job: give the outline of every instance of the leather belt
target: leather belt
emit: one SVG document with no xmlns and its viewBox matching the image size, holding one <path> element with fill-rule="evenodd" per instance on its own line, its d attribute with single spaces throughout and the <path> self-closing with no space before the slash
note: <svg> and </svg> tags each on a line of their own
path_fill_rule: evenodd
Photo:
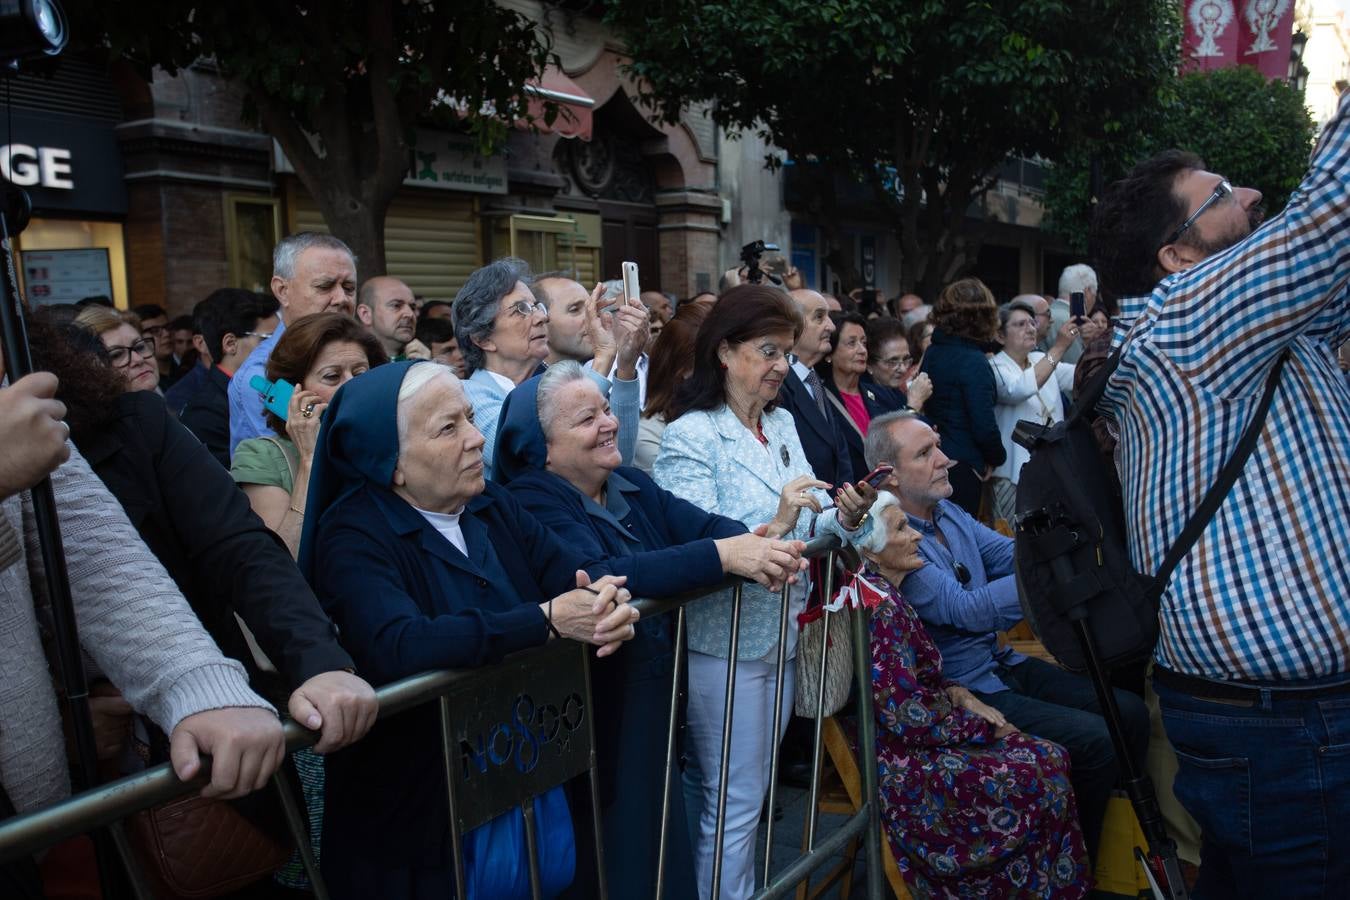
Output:
<svg viewBox="0 0 1350 900">
<path fill-rule="evenodd" d="M 1276 684 L 1260 685 L 1238 681 L 1219 681 L 1178 673 L 1160 666 L 1155 666 L 1153 676 L 1157 682 L 1170 689 L 1201 699 L 1258 702 L 1266 690 L 1275 699 L 1314 700 L 1326 697 L 1350 695 L 1350 679 L 1342 683 L 1324 685 L 1290 682 L 1287 687 Z"/>
</svg>

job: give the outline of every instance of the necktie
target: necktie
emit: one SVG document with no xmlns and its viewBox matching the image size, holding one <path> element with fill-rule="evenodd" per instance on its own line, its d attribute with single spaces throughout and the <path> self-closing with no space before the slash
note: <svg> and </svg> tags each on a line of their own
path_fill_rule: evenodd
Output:
<svg viewBox="0 0 1350 900">
<path fill-rule="evenodd" d="M 811 391 L 817 408 L 822 418 L 828 423 L 828 417 L 823 383 L 817 372 L 813 369 L 808 371 L 805 382 Z"/>
</svg>

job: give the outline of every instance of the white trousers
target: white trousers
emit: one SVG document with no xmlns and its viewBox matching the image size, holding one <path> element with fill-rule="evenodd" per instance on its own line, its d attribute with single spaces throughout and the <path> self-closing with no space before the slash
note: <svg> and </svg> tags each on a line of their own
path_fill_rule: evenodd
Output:
<svg viewBox="0 0 1350 900">
<path fill-rule="evenodd" d="M 727 794 L 720 895 L 723 900 L 743 900 L 753 894 L 755 886 L 755 853 L 757 829 L 770 775 L 771 755 L 784 733 L 793 710 L 796 664 L 789 658 L 785 669 L 779 734 L 772 735 L 776 663 L 759 660 L 739 660 L 736 669 L 729 763 L 731 774 Z M 727 669 L 729 660 L 689 650 L 688 657 L 689 678 L 688 727 L 689 745 L 695 757 L 702 782 L 695 859 L 698 888 L 702 900 L 711 897 Z"/>
</svg>

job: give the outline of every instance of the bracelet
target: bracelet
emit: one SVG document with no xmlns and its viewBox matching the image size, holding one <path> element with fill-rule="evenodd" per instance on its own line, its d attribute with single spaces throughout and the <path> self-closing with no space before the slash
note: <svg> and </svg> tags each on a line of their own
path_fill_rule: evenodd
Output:
<svg viewBox="0 0 1350 900">
<path fill-rule="evenodd" d="M 552 621 L 552 606 L 553 598 L 550 598 L 547 602 L 547 609 L 546 624 L 549 631 L 555 638 L 562 639 L 562 636 Z"/>
<path fill-rule="evenodd" d="M 293 505 L 289 506 L 289 510 L 302 518 L 304 517 L 304 512 Z"/>
<path fill-rule="evenodd" d="M 1052 355 L 1047 353 L 1044 358 L 1052 363 L 1052 366 L 1056 366 L 1059 364 L 1059 360 Z"/>
</svg>

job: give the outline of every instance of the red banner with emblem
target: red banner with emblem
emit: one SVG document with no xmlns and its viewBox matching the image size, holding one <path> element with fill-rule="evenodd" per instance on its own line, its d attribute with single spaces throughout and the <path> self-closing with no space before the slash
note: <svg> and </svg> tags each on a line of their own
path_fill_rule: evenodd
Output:
<svg viewBox="0 0 1350 900">
<path fill-rule="evenodd" d="M 1258 69 L 1269 79 L 1288 77 L 1294 8 L 1294 0 L 1184 0 L 1183 71 L 1209 70 L 1237 65 L 1246 65 Z"/>
</svg>

